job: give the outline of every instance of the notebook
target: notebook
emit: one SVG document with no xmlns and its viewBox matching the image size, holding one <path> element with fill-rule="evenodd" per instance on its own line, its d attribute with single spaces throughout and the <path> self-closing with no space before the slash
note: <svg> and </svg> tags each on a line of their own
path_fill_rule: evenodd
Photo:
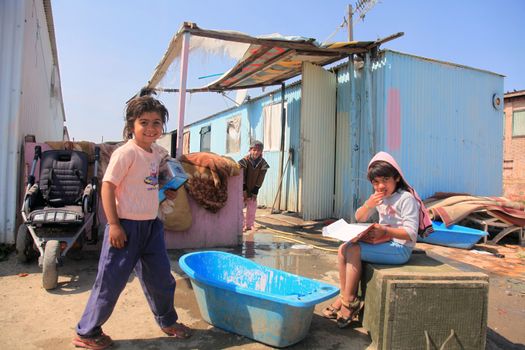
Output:
<svg viewBox="0 0 525 350">
<path fill-rule="evenodd" d="M 355 223 L 351 224 L 346 222 L 344 219 L 341 219 L 327 226 L 323 227 L 322 231 L 322 235 L 326 237 L 330 237 L 341 241 L 354 243 L 358 241 L 365 242 L 371 244 L 377 244 L 387 242 L 391 240 L 390 237 L 385 235 L 378 238 L 371 238 L 366 235 L 372 229 L 373 225 L 372 223 Z"/>
</svg>

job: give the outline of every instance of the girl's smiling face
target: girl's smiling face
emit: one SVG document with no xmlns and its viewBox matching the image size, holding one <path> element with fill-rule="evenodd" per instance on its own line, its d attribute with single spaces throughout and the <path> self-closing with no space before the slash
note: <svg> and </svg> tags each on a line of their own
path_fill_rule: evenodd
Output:
<svg viewBox="0 0 525 350">
<path fill-rule="evenodd" d="M 161 136 L 163 132 L 163 124 L 161 116 L 156 112 L 146 112 L 142 114 L 134 121 L 133 128 L 134 139 L 137 145 L 147 151 L 151 151 L 151 144 L 157 140 Z"/>
<path fill-rule="evenodd" d="M 393 194 L 396 190 L 397 184 L 400 180 L 400 176 L 391 177 L 385 176 L 387 177 L 375 177 L 371 182 L 373 186 L 375 192 L 380 193 L 382 193 L 384 197 L 387 197 Z"/>
</svg>

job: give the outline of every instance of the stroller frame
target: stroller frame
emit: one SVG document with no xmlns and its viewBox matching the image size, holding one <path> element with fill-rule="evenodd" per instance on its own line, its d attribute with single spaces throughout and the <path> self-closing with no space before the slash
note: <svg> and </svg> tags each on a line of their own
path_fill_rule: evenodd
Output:
<svg viewBox="0 0 525 350">
<path fill-rule="evenodd" d="M 23 222 L 19 227 L 16 239 L 17 261 L 25 263 L 32 259 L 37 250 L 39 254 L 38 263 L 43 270 L 43 287 L 47 290 L 56 288 L 58 281 L 58 271 L 57 267 L 62 265 L 63 259 L 82 234 L 91 228 L 90 240 L 86 240 L 86 244 L 96 244 L 98 240 L 97 205 L 98 180 L 97 175 L 100 156 L 100 148 L 95 146 L 94 171 L 90 183 L 87 183 L 87 170 L 84 175 L 86 185 L 81 196 L 81 204 L 48 206 L 50 201 L 43 200 L 41 184 L 43 174 L 41 170 L 39 184 L 35 183 L 35 171 L 39 159 L 42 165 L 42 155 L 41 146 L 35 146 L 35 152 L 28 180 L 21 212 Z M 48 152 L 59 152 L 56 156 L 68 157 L 66 155 L 84 157 L 86 161 L 85 168 L 87 169 L 87 154 L 79 151 L 65 150 L 45 151 Z M 80 226 L 73 235 L 69 233 L 70 228 Z M 36 208 L 38 203 L 44 203 L 44 208 Z M 52 184 L 48 184 L 49 192 Z"/>
</svg>

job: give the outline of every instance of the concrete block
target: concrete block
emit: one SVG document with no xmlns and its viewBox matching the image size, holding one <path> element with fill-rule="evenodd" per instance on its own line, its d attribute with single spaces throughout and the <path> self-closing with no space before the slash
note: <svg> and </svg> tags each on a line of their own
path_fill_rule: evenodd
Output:
<svg viewBox="0 0 525 350">
<path fill-rule="evenodd" d="M 365 264 L 361 288 L 365 299 L 365 307 L 362 322 L 370 334 L 373 342 L 372 348 L 381 349 L 440 349 L 443 345 L 443 349 L 484 349 L 486 338 L 488 294 L 488 275 L 476 272 L 463 272 L 429 257 L 424 254 L 413 254 L 409 262 L 402 266 L 371 264 Z"/>
</svg>

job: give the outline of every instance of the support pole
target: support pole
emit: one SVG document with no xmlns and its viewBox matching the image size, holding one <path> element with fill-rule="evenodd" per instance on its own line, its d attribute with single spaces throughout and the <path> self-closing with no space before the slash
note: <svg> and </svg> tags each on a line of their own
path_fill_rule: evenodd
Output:
<svg viewBox="0 0 525 350">
<path fill-rule="evenodd" d="M 374 114 L 372 110 L 373 109 L 372 100 L 372 94 L 373 90 L 372 87 L 371 56 L 368 51 L 365 55 L 364 71 L 365 77 L 365 92 L 366 112 L 365 117 L 367 121 L 367 131 L 369 134 L 369 145 L 368 145 L 369 155 L 370 159 L 375 153 L 376 145 L 376 134 Z"/>
<path fill-rule="evenodd" d="M 179 116 L 177 134 L 177 140 L 176 157 L 179 158 L 182 154 L 183 143 L 184 125 L 186 95 L 187 76 L 190 33 L 186 32 L 183 35 L 180 75 L 179 105 Z"/>
<path fill-rule="evenodd" d="M 356 90 L 355 86 L 356 82 L 355 76 L 354 55 L 350 54 L 347 62 L 349 77 L 350 99 L 349 118 L 350 132 L 349 153 L 351 156 L 350 172 L 351 178 L 351 201 L 347 212 L 343 212 L 343 217 L 349 218 L 352 223 L 356 223 L 355 215 L 353 215 L 358 207 L 359 189 L 359 185 L 360 147 L 360 135 L 361 129 L 360 125 L 361 115 L 357 116 L 356 99 Z M 349 42 L 353 41 L 353 7 L 349 3 L 347 16 L 348 18 L 348 40 Z M 346 205 L 343 205 L 343 210 L 346 209 Z"/>
<path fill-rule="evenodd" d="M 353 10 L 352 5 L 349 4 L 348 7 L 348 15 L 347 13 L 348 19 L 348 40 L 349 42 L 353 41 Z"/>
<path fill-rule="evenodd" d="M 353 223 L 357 222 L 354 214 L 358 207 L 358 203 L 360 196 L 360 171 L 361 148 L 362 110 L 358 104 L 361 104 L 361 100 L 356 98 L 356 86 L 355 67 L 353 57 L 350 57 L 348 65 L 349 75 L 350 101 L 350 118 L 349 122 L 350 128 L 350 143 L 349 141 L 351 160 L 350 168 L 351 186 L 351 201 L 348 210 L 345 215 Z"/>
<path fill-rule="evenodd" d="M 281 208 L 282 179 L 284 178 L 283 169 L 284 156 L 285 138 L 286 116 L 284 104 L 285 102 L 285 83 L 281 83 L 281 138 L 280 142 L 279 165 L 279 171 L 278 169 L 279 177 L 279 185 L 276 199 L 274 202 L 274 207 L 276 201 L 278 209 L 274 210 L 272 205 L 272 212 L 277 211 L 275 212 L 280 212 Z"/>
</svg>

